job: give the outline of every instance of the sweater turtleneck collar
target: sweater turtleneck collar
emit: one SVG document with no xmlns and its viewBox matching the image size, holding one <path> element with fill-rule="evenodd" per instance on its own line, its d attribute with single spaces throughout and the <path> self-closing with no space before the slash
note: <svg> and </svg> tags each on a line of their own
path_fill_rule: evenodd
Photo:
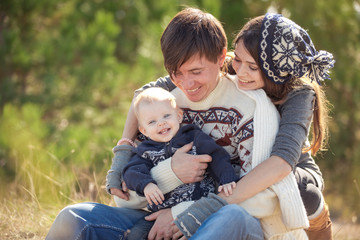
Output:
<svg viewBox="0 0 360 240">
<path fill-rule="evenodd" d="M 217 79 L 217 84 L 214 89 L 206 98 L 202 100 L 197 102 L 193 102 L 187 99 L 188 98 L 185 99 L 189 107 L 190 108 L 194 110 L 204 109 L 208 109 L 210 105 L 211 106 L 212 106 L 222 97 L 220 96 L 223 92 L 223 88 L 227 86 L 224 85 L 224 81 L 226 81 L 225 76 L 221 74 L 220 73 Z"/>
</svg>

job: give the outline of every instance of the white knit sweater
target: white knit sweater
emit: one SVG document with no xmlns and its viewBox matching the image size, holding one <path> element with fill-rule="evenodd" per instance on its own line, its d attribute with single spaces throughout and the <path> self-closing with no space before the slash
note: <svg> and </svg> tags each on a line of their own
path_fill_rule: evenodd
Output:
<svg viewBox="0 0 360 240">
<path fill-rule="evenodd" d="M 290 173 L 287 177 L 264 191 L 259 193 L 253 197 L 239 204 L 252 215 L 260 219 L 266 239 L 307 239 L 305 232 L 301 229 L 308 228 L 309 225 L 306 213 L 297 185 L 294 174 Z M 278 113 L 275 107 L 266 96 L 265 92 L 261 90 L 255 91 L 246 91 L 244 92 L 256 102 L 256 107 L 254 115 L 254 139 L 252 163 L 252 169 L 265 160 L 270 157 L 271 150 L 278 130 Z"/>
</svg>

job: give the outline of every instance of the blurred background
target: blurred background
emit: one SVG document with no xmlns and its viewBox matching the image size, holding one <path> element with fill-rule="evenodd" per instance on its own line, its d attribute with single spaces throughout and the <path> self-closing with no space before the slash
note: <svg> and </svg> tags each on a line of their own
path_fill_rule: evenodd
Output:
<svg viewBox="0 0 360 240">
<path fill-rule="evenodd" d="M 95 201 L 112 205 L 112 198 L 104 190 L 106 172 L 111 167 L 112 148 L 120 138 L 134 89 L 165 74 L 159 40 L 163 30 L 172 17 L 185 6 L 197 7 L 211 13 L 223 23 L 229 40 L 229 50 L 234 35 L 249 18 L 264 14 L 268 11 L 280 13 L 293 20 L 308 31 L 317 49 L 332 52 L 336 61 L 330 80 L 325 83 L 327 95 L 332 104 L 329 149 L 315 159 L 321 167 L 325 181 L 325 197 L 330 206 L 332 218 L 351 223 L 359 222 L 360 212 L 360 10 L 359 0 L 303 0 L 299 1 L 277 0 L 199 0 L 195 1 L 177 0 L 50 0 L 0 0 L 0 201 L 0 238 L 6 239 L 43 237 L 59 210 L 68 204 L 84 201 Z"/>
</svg>

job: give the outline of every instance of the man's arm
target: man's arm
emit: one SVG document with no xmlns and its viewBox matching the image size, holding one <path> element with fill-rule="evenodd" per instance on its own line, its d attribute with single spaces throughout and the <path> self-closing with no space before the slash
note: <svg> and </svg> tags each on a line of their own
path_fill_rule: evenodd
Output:
<svg viewBox="0 0 360 240">
<path fill-rule="evenodd" d="M 161 162 L 155 167 L 151 169 L 151 174 L 157 183 L 158 186 L 164 194 L 174 189 L 184 183 L 190 183 L 202 181 L 203 177 L 204 169 L 206 169 L 208 164 L 213 159 L 208 155 L 192 155 L 187 153 L 192 148 L 192 143 L 190 143 L 177 150 L 174 155 L 170 158 Z"/>
</svg>

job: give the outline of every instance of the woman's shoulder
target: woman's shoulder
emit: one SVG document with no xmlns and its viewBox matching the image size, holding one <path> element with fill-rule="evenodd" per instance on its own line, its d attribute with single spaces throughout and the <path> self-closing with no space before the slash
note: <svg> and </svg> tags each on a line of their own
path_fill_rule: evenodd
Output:
<svg viewBox="0 0 360 240">
<path fill-rule="evenodd" d="M 302 101 L 308 99 L 309 99 L 312 101 L 315 96 L 315 92 L 314 88 L 310 85 L 303 85 L 296 88 L 289 92 L 287 100 L 286 99 L 285 103 L 289 101 L 291 99 L 297 99 L 298 101 Z"/>
<path fill-rule="evenodd" d="M 290 91 L 285 101 L 277 106 L 282 113 L 282 109 L 286 108 L 300 107 L 304 107 L 308 108 L 308 106 L 312 107 L 312 103 L 315 97 L 315 92 L 314 88 L 310 85 L 302 85 Z"/>
<path fill-rule="evenodd" d="M 314 87 L 312 85 L 308 84 L 304 84 L 300 86 L 298 86 L 292 90 L 290 91 L 288 95 L 290 96 L 300 94 L 309 95 L 313 95 L 315 92 Z"/>
</svg>

